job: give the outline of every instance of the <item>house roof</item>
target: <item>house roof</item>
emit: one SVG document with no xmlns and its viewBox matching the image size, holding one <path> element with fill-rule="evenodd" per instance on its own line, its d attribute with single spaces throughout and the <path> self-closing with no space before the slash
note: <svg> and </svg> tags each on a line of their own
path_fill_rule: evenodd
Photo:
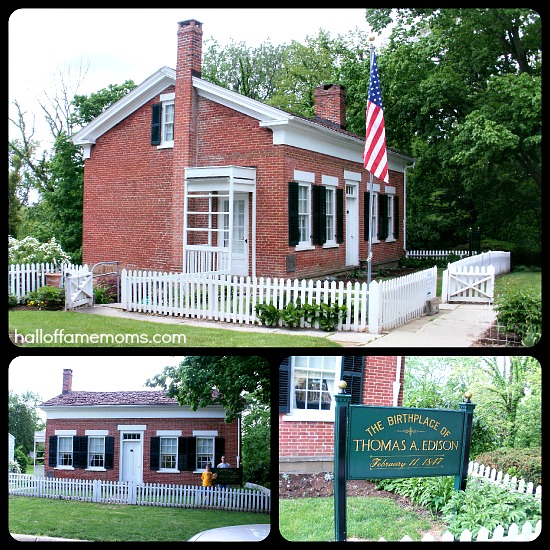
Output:
<svg viewBox="0 0 550 550">
<path fill-rule="evenodd" d="M 178 405 L 176 399 L 169 397 L 162 391 L 128 391 L 106 392 L 71 391 L 57 396 L 49 400 L 42 403 L 41 408 L 65 406 L 115 405 Z"/>
<path fill-rule="evenodd" d="M 362 162 L 362 153 L 365 139 L 358 135 L 317 119 L 311 119 L 291 114 L 205 80 L 194 75 L 193 85 L 200 96 L 257 119 L 261 127 L 270 128 L 273 132 L 275 144 L 286 144 L 329 154 L 357 162 Z M 85 158 L 89 156 L 90 149 L 99 137 L 170 86 L 175 85 L 176 79 L 176 70 L 164 66 L 157 71 L 75 134 L 71 137 L 74 144 L 84 147 Z M 388 147 L 388 159 L 393 170 L 402 170 L 407 162 L 413 161 L 413 158 L 398 152 Z"/>
</svg>

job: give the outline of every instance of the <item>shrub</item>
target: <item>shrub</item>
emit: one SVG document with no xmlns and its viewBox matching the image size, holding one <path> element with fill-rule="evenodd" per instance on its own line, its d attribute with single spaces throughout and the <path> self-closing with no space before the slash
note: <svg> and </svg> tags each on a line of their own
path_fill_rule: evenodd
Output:
<svg viewBox="0 0 550 550">
<path fill-rule="evenodd" d="M 531 495 L 512 491 L 507 488 L 491 482 L 469 478 L 465 491 L 457 491 L 453 493 L 442 511 L 444 519 L 448 522 L 450 531 L 456 538 L 467 528 L 475 538 L 482 526 L 492 532 L 497 526 L 509 527 L 513 522 L 517 524 L 520 531 L 525 523 L 530 522 L 533 526 L 541 517 L 541 499 Z"/>
<path fill-rule="evenodd" d="M 47 310 L 58 310 L 63 308 L 65 303 L 65 290 L 48 285 L 44 285 L 40 289 L 31 292 L 26 295 L 23 300 L 26 305 L 30 307 Z"/>
<path fill-rule="evenodd" d="M 71 258 L 68 254 L 64 252 L 60 244 L 56 242 L 55 237 L 52 237 L 50 241 L 45 243 L 39 242 L 36 238 L 28 236 L 20 241 L 8 235 L 8 263 L 13 264 L 40 263 L 50 263 L 59 264 L 71 262 Z"/>
<path fill-rule="evenodd" d="M 16 295 L 12 293 L 8 293 L 8 306 L 9 308 L 17 306 L 19 302 L 17 297 Z"/>
<path fill-rule="evenodd" d="M 100 280 L 95 283 L 93 292 L 94 294 L 94 303 L 99 304 L 107 304 L 115 302 L 117 297 L 117 285 L 116 281 Z"/>
<path fill-rule="evenodd" d="M 513 332 L 521 341 L 528 336 L 532 342 L 534 335 L 540 332 L 542 321 L 542 300 L 541 295 L 536 295 L 522 290 L 506 292 L 495 297 L 494 306 L 496 313 L 496 320 L 498 325 L 502 326 L 506 332 Z"/>
<path fill-rule="evenodd" d="M 15 449 L 14 456 L 15 461 L 19 466 L 20 470 L 22 473 L 26 472 L 27 467 L 29 463 L 30 459 L 25 453 L 20 446 Z"/>
<path fill-rule="evenodd" d="M 515 476 L 519 479 L 524 479 L 528 482 L 532 482 L 536 485 L 542 485 L 542 473 L 541 452 L 541 448 L 501 448 L 492 451 L 483 453 L 477 456 L 474 461 L 499 471 Z"/>
</svg>

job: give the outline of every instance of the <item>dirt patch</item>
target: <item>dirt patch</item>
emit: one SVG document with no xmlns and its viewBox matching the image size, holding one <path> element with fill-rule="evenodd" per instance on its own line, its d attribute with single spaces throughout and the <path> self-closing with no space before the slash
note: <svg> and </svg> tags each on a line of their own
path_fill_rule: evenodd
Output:
<svg viewBox="0 0 550 550">
<path fill-rule="evenodd" d="M 286 499 L 321 497 L 334 497 L 334 480 L 325 474 L 280 474 L 279 479 L 279 499 Z M 433 526 L 421 535 L 432 534 L 436 541 L 440 541 L 445 529 L 434 519 L 429 511 L 412 503 L 411 499 L 385 490 L 377 489 L 373 482 L 365 480 L 348 480 L 346 484 L 346 497 L 385 497 L 393 499 L 399 507 L 412 512 L 429 521 Z M 355 541 L 359 539 L 347 539 Z"/>
</svg>

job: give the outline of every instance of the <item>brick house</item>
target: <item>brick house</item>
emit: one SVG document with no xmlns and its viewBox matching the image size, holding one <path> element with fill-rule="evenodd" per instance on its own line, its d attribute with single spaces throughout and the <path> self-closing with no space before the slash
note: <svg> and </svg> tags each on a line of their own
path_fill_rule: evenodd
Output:
<svg viewBox="0 0 550 550">
<path fill-rule="evenodd" d="M 178 23 L 176 71 L 164 66 L 73 136 L 73 142 L 82 147 L 85 160 L 83 210 L 83 262 L 91 265 L 97 262 L 116 260 L 125 268 L 183 272 L 223 272 L 241 275 L 298 278 L 323 276 L 359 266 L 368 257 L 368 219 L 372 209 L 372 241 L 373 265 L 396 263 L 403 255 L 405 246 L 405 205 L 406 171 L 413 159 L 388 148 L 389 184 L 374 178 L 372 194 L 368 192 L 369 174 L 363 168 L 364 138 L 345 130 L 345 88 L 329 84 L 314 89 L 315 117 L 311 119 L 293 115 L 201 79 L 202 45 L 202 23 L 192 19 Z"/>
<path fill-rule="evenodd" d="M 200 475 L 208 462 L 217 466 L 223 454 L 232 466 L 240 464 L 240 420 L 229 424 L 224 422 L 225 410 L 218 404 L 192 411 L 188 407 L 179 405 L 176 400 L 168 397 L 161 391 L 132 391 L 100 392 L 72 391 L 72 369 L 64 369 L 62 393 L 39 406 L 46 413 L 45 462 L 45 475 L 61 478 L 96 479 L 111 481 L 135 481 L 139 483 L 168 483 L 178 485 L 200 485 Z"/>
<path fill-rule="evenodd" d="M 402 406 L 405 358 L 400 356 L 292 356 L 284 359 L 279 366 L 279 473 L 305 473 L 334 472 L 334 419 L 335 415 L 333 395 L 339 391 L 337 384 L 341 379 L 347 382 L 346 393 L 351 394 L 351 404 L 387 406 Z"/>
</svg>

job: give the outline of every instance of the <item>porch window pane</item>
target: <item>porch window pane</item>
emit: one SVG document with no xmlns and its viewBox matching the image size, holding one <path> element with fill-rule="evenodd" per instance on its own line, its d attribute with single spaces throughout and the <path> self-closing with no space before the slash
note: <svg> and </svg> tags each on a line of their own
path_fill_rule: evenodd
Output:
<svg viewBox="0 0 550 550">
<path fill-rule="evenodd" d="M 88 467 L 105 467 L 105 437 L 89 437 L 88 442 Z"/>
<path fill-rule="evenodd" d="M 73 466 L 73 440 L 72 436 L 58 436 L 58 455 L 57 466 Z"/>
<path fill-rule="evenodd" d="M 293 406 L 297 409 L 320 410 L 330 410 L 332 402 L 332 395 L 334 392 L 334 386 L 336 367 L 336 357 L 313 357 L 294 357 L 294 364 L 293 380 L 294 386 L 294 399 Z"/>
<path fill-rule="evenodd" d="M 211 468 L 214 464 L 214 437 L 197 437 L 196 444 L 197 470 L 202 470 L 206 468 L 206 464 L 210 464 Z"/>
<path fill-rule="evenodd" d="M 161 438 L 160 443 L 160 450 L 161 458 L 160 465 L 161 469 L 176 469 L 177 463 L 177 437 L 171 437 L 167 438 Z"/>
</svg>

